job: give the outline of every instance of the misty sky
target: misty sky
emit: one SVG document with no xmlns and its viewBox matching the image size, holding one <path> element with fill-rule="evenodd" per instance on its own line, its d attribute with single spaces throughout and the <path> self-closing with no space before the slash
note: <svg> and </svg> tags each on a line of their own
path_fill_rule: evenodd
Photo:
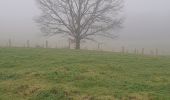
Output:
<svg viewBox="0 0 170 100">
<path fill-rule="evenodd" d="M 156 48 L 165 49 L 166 53 L 169 50 L 170 53 L 170 0 L 125 0 L 124 17 L 125 15 L 126 19 L 124 25 L 124 29 L 120 31 L 119 35 L 120 35 L 118 39 L 115 40 L 108 44 L 116 47 L 123 46 L 123 45 L 132 48 L 144 47 L 149 48 Z M 38 38 L 40 34 L 39 30 L 37 26 L 34 22 L 33 19 L 39 15 L 39 10 L 34 0 L 1 0 L 0 5 L 0 42 L 2 42 L 6 41 L 10 38 L 17 41 L 22 41 L 28 39 L 38 39 Z"/>
</svg>

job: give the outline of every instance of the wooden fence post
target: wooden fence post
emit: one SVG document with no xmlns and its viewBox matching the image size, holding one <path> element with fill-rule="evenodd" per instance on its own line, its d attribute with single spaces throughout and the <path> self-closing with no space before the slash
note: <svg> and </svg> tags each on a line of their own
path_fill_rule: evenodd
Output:
<svg viewBox="0 0 170 100">
<path fill-rule="evenodd" d="M 48 40 L 46 40 L 45 44 L 45 48 L 48 48 Z"/>
<path fill-rule="evenodd" d="M 12 47 L 12 43 L 10 38 L 8 41 L 8 47 Z"/>
<path fill-rule="evenodd" d="M 142 49 L 142 55 L 144 55 L 144 53 L 145 49 L 143 47 Z"/>
<path fill-rule="evenodd" d="M 103 43 L 97 43 L 97 49 L 102 51 L 102 47 Z"/>
<path fill-rule="evenodd" d="M 71 40 L 69 38 L 68 43 L 68 48 L 71 49 Z"/>
<path fill-rule="evenodd" d="M 122 46 L 122 51 L 123 55 L 125 52 L 125 48 L 126 47 Z"/>
<path fill-rule="evenodd" d="M 156 47 L 156 56 L 158 56 L 158 49 Z"/>
<path fill-rule="evenodd" d="M 139 54 L 138 48 L 137 50 L 137 54 Z"/>
<path fill-rule="evenodd" d="M 137 54 L 137 49 L 135 47 L 134 53 Z"/>
<path fill-rule="evenodd" d="M 129 52 L 129 50 L 126 50 L 127 55 Z"/>
<path fill-rule="evenodd" d="M 30 42 L 31 41 L 27 40 L 27 46 L 25 47 L 29 48 L 30 46 Z"/>
<path fill-rule="evenodd" d="M 100 48 L 100 43 L 98 43 L 98 51 Z"/>
<path fill-rule="evenodd" d="M 154 56 L 154 51 L 152 49 L 150 52 L 151 57 L 152 56 Z"/>
</svg>

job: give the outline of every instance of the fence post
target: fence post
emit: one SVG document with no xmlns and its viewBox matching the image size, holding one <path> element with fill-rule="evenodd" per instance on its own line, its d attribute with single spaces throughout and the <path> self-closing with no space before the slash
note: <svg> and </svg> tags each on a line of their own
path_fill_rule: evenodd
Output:
<svg viewBox="0 0 170 100">
<path fill-rule="evenodd" d="M 151 56 L 154 56 L 154 51 L 152 49 L 150 52 Z"/>
<path fill-rule="evenodd" d="M 30 42 L 31 41 L 27 40 L 27 48 L 31 47 L 30 46 Z"/>
<path fill-rule="evenodd" d="M 45 44 L 45 48 L 48 48 L 48 40 L 46 40 Z"/>
<path fill-rule="evenodd" d="M 142 55 L 144 55 L 144 50 L 146 49 L 142 48 Z"/>
<path fill-rule="evenodd" d="M 97 49 L 102 51 L 102 47 L 103 43 L 97 43 Z"/>
<path fill-rule="evenodd" d="M 8 41 L 8 47 L 12 47 L 12 43 L 10 38 Z"/>
<path fill-rule="evenodd" d="M 158 49 L 156 47 L 156 56 L 158 56 Z"/>
<path fill-rule="evenodd" d="M 137 49 L 135 47 L 134 53 L 137 54 Z"/>
<path fill-rule="evenodd" d="M 122 46 L 122 51 L 123 55 L 125 52 L 125 48 L 126 47 Z"/>
<path fill-rule="evenodd" d="M 69 38 L 68 43 L 68 48 L 71 49 L 71 40 Z"/>
<path fill-rule="evenodd" d="M 126 50 L 127 55 L 129 52 L 129 50 Z"/>
<path fill-rule="evenodd" d="M 100 48 L 100 43 L 98 43 L 98 51 Z"/>
<path fill-rule="evenodd" d="M 138 48 L 137 50 L 137 54 L 139 54 Z"/>
</svg>

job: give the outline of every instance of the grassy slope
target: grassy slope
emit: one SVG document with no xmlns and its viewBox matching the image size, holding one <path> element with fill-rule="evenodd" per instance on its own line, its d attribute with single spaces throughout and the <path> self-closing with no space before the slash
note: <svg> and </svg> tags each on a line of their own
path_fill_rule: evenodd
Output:
<svg viewBox="0 0 170 100">
<path fill-rule="evenodd" d="M 170 100 L 170 57 L 152 57 L 146 56 L 128 55 L 124 55 L 116 53 L 103 52 L 87 51 L 66 50 L 46 49 L 35 49 L 13 48 L 0 48 L 0 100 Z"/>
</svg>

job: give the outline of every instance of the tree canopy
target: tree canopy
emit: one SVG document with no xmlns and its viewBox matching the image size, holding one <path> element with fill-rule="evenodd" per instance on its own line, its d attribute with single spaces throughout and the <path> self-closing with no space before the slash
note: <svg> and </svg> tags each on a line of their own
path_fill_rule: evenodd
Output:
<svg viewBox="0 0 170 100">
<path fill-rule="evenodd" d="M 69 36 L 75 43 L 75 49 L 80 49 L 80 44 L 81 40 L 93 40 L 95 35 L 96 36 L 100 36 L 110 38 L 115 38 L 115 36 L 113 30 L 117 28 L 120 28 L 122 23 L 122 19 L 119 15 L 118 17 L 120 11 L 123 6 L 122 4 L 122 0 L 36 0 L 38 3 L 39 7 L 42 11 L 42 13 L 36 21 L 40 25 L 41 29 L 41 31 L 51 36 L 51 35 L 62 34 Z"/>
</svg>

